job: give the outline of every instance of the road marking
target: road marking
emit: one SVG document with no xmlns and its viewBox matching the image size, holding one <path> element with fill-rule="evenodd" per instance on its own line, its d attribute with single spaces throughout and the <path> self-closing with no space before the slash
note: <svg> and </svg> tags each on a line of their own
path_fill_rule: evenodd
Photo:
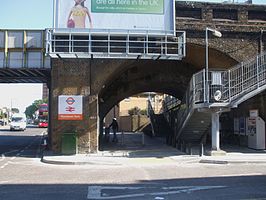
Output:
<svg viewBox="0 0 266 200">
<path fill-rule="evenodd" d="M 136 192 L 132 194 L 123 194 L 123 190 L 135 190 L 141 189 L 144 187 L 122 187 L 102 186 L 89 186 L 88 189 L 87 199 L 99 199 L 97 200 L 106 199 L 120 199 L 136 197 L 149 196 L 156 196 L 160 198 L 164 198 L 158 196 L 166 195 L 170 195 L 184 193 L 190 193 L 196 191 L 212 189 L 218 189 L 227 187 L 225 186 L 190 186 L 168 187 L 170 188 L 165 187 L 159 188 L 151 187 L 147 187 L 147 189 L 153 189 L 157 191 L 161 189 L 162 190 L 170 190 L 168 191 L 157 192 L 143 193 L 136 193 Z M 105 192 L 103 194 L 102 190 L 122 190 L 121 193 L 124 195 L 115 195 L 109 194 Z"/>
<path fill-rule="evenodd" d="M 225 177 L 240 176 L 254 176 L 265 175 L 262 173 L 248 173 L 246 174 L 233 174 L 219 175 L 216 177 Z"/>
</svg>

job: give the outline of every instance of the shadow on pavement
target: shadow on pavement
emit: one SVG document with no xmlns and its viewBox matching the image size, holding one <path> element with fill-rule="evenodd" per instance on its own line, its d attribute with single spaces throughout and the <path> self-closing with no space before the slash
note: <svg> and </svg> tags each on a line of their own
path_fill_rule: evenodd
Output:
<svg viewBox="0 0 266 200">
<path fill-rule="evenodd" d="M 118 142 L 112 142 L 113 137 L 111 133 L 110 137 L 109 142 L 103 141 L 102 151 L 106 151 L 115 153 L 116 152 L 127 152 L 128 157 L 167 157 L 172 156 L 183 155 L 185 154 L 181 152 L 175 148 L 165 144 L 165 138 L 154 137 L 146 136 L 148 135 L 143 135 L 143 133 L 139 133 L 127 132 L 123 133 L 119 132 L 121 133 L 117 133 Z"/>
<path fill-rule="evenodd" d="M 121 183 L 103 184 L 94 183 L 88 179 L 88 184 L 71 183 L 53 184 L 11 184 L 8 179 L 6 184 L 2 182 L 0 189 L 0 199 L 9 200 L 18 199 L 19 194 L 19 199 L 36 200 L 55 200 L 62 199 L 66 200 L 103 199 L 122 199 L 147 200 L 162 199 L 173 200 L 177 199 L 184 200 L 207 199 L 227 200 L 244 199 L 255 199 L 266 200 L 266 176 L 262 176 L 240 176 L 191 178 L 147 180 L 136 180 L 136 183 L 128 184 Z"/>
</svg>

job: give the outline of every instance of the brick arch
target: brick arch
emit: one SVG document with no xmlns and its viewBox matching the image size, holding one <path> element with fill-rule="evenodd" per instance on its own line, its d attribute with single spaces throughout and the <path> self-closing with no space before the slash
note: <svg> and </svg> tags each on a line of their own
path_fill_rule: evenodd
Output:
<svg viewBox="0 0 266 200">
<path fill-rule="evenodd" d="M 105 83 L 105 87 L 99 92 L 100 108 L 100 114 L 102 117 L 115 105 L 125 98 L 142 92 L 160 92 L 170 94 L 179 98 L 182 98 L 183 92 L 186 87 L 191 76 L 195 71 L 193 68 L 187 65 L 180 61 L 153 61 L 148 60 L 144 61 L 137 61 L 129 67 L 125 69 L 121 73 L 117 74 L 116 73 L 109 75 L 113 78 L 108 80 L 110 81 Z"/>
<path fill-rule="evenodd" d="M 187 55 L 182 61 L 156 60 L 141 60 L 124 62 L 117 65 L 115 70 L 110 73 L 103 81 L 103 86 L 98 93 L 99 99 L 100 116 L 103 118 L 113 106 L 118 104 L 122 100 L 127 97 L 143 92 L 157 92 L 169 94 L 178 98 L 181 99 L 184 94 L 192 74 L 204 68 L 205 64 L 205 46 L 193 43 L 187 43 Z M 237 61 L 220 51 L 210 47 L 209 50 L 209 67 L 222 69 L 231 67 L 237 63 Z"/>
</svg>

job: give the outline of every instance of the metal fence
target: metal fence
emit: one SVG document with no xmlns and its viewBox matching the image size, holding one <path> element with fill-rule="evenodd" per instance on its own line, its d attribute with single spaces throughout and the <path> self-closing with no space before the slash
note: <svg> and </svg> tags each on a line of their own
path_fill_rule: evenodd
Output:
<svg viewBox="0 0 266 200">
<path fill-rule="evenodd" d="M 208 75 L 208 82 L 206 82 L 206 76 L 205 69 L 192 76 L 193 83 L 192 87 L 194 99 L 195 104 L 205 103 L 205 105 L 212 106 L 215 102 L 215 105 L 220 106 L 235 106 L 248 98 L 255 95 L 260 92 L 266 88 L 266 51 L 262 54 L 257 56 L 251 60 L 244 63 L 241 63 L 230 69 L 225 71 L 221 71 L 209 70 Z"/>
<path fill-rule="evenodd" d="M 254 96 L 262 91 L 266 89 L 266 52 L 265 52 L 244 63 L 239 64 L 232 68 L 228 70 L 209 70 L 208 74 L 208 78 L 206 80 L 206 73 L 205 69 L 204 69 L 193 75 L 191 79 L 188 87 L 185 94 L 179 107 L 177 119 L 177 126 L 180 134 L 187 121 L 195 108 L 225 107 L 235 107 L 240 103 Z"/>
<path fill-rule="evenodd" d="M 100 30 L 96 29 L 79 31 L 81 30 L 63 29 L 46 29 L 46 53 L 52 57 L 73 58 L 84 58 L 92 56 L 98 58 L 127 58 L 150 59 L 172 59 L 181 60 L 185 55 L 185 41 L 186 39 L 184 31 L 176 32 L 176 36 L 167 32 L 160 32 L 137 30 Z"/>
</svg>

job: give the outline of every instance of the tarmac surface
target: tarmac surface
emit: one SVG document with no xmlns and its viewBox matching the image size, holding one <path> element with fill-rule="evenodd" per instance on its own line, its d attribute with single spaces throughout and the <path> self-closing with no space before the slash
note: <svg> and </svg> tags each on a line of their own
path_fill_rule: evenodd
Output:
<svg viewBox="0 0 266 200">
<path fill-rule="evenodd" d="M 205 147 L 205 152 L 203 156 L 197 155 L 189 155 L 165 144 L 164 138 L 152 138 L 141 133 L 132 133 L 128 132 L 123 134 L 118 133 L 118 142 L 107 141 L 103 142 L 103 150 L 96 152 L 98 153 L 88 154 L 64 155 L 54 154 L 50 151 L 44 151 L 42 159 L 42 162 L 50 164 L 63 165 L 140 165 L 152 164 L 189 163 L 196 163 L 219 164 L 266 164 L 266 150 L 256 150 L 241 146 L 231 145 L 222 146 L 221 149 L 226 152 L 226 155 L 214 156 L 206 156 L 206 152 L 211 148 L 209 146 Z M 197 147 L 191 150 L 197 153 L 200 147 Z"/>
</svg>

